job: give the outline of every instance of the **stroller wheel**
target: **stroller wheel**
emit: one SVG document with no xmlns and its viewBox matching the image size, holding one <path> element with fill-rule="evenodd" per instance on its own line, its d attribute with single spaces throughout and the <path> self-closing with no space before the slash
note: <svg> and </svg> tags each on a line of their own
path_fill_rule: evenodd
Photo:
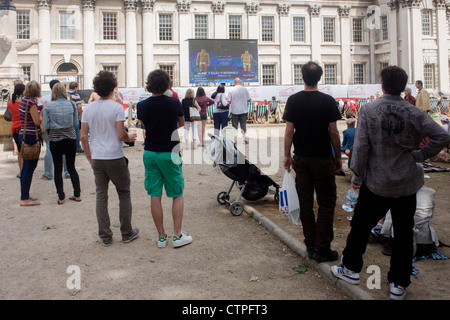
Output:
<svg viewBox="0 0 450 320">
<path fill-rule="evenodd" d="M 244 205 L 240 202 L 235 202 L 231 204 L 230 209 L 231 214 L 235 216 L 239 216 L 243 213 L 244 209 Z"/>
<path fill-rule="evenodd" d="M 229 199 L 229 195 L 224 191 L 225 192 L 220 192 L 217 197 L 217 200 L 219 204 L 224 205 L 226 204 Z"/>
</svg>

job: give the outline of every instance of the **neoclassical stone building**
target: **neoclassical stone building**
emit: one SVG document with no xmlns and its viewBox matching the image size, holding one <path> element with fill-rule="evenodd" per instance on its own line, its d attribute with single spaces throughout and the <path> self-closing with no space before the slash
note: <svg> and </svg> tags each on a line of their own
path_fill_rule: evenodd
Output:
<svg viewBox="0 0 450 320">
<path fill-rule="evenodd" d="M 100 70 L 106 69 L 116 73 L 121 87 L 143 87 L 147 73 L 156 68 L 164 68 L 172 75 L 174 86 L 189 86 L 188 51 L 188 39 L 258 39 L 259 85 L 279 85 L 302 84 L 300 66 L 310 60 L 318 61 L 324 68 L 323 84 L 368 84 L 379 83 L 379 71 L 385 66 L 392 64 L 402 66 L 410 76 L 410 82 L 421 78 L 428 89 L 450 92 L 450 29 L 449 24 L 450 0 L 355 0 L 351 1 L 265 0 L 76 0 L 16 0 L 18 37 L 22 39 L 39 38 L 41 42 L 19 53 L 19 62 L 30 79 L 37 79 L 44 84 L 57 75 L 68 81 L 76 79 L 80 84 L 80 88 L 90 88 L 94 76 Z"/>
</svg>

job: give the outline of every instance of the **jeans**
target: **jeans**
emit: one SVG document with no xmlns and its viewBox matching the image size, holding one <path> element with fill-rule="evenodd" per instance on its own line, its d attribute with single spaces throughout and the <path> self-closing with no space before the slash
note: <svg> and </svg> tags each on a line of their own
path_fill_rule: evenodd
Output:
<svg viewBox="0 0 450 320">
<path fill-rule="evenodd" d="M 218 113 L 213 113 L 214 130 L 214 134 L 218 136 L 221 129 L 222 129 L 228 125 L 228 112 L 216 112 Z"/>
<path fill-rule="evenodd" d="M 80 187 L 80 183 L 78 174 L 75 168 L 76 144 L 76 140 L 70 139 L 65 139 L 60 141 L 54 142 L 50 141 L 50 148 L 53 160 L 54 168 L 54 180 L 57 191 L 58 196 L 60 200 L 65 200 L 65 195 L 63 185 L 62 171 L 63 169 L 63 158 L 65 154 L 65 156 L 67 167 L 69 173 L 73 188 L 75 197 L 79 197 L 81 192 Z"/>
<path fill-rule="evenodd" d="M 362 257 L 366 249 L 371 229 L 384 217 L 390 208 L 394 232 L 394 241 L 390 264 L 390 269 L 388 273 L 388 281 L 393 282 L 403 287 L 407 287 L 411 284 L 410 277 L 412 268 L 414 215 L 416 210 L 416 193 L 405 197 L 393 198 L 379 196 L 373 193 L 363 184 L 361 188 L 351 223 L 351 228 L 343 254 L 343 264 L 349 269 L 355 272 L 362 271 L 363 261 Z"/>
<path fill-rule="evenodd" d="M 29 191 L 30 191 L 33 174 L 37 166 L 39 158 L 34 160 L 23 160 L 23 165 L 20 177 L 21 193 L 21 200 L 28 200 L 30 196 Z M 36 143 L 36 135 L 25 135 L 25 142 L 31 145 Z M 23 139 L 23 135 L 19 133 L 19 144 L 22 144 Z"/>
<path fill-rule="evenodd" d="M 50 144 L 48 134 L 47 132 L 45 135 L 46 152 L 44 158 L 44 172 L 43 176 L 49 180 L 52 178 L 53 174 L 53 163 L 52 154 L 50 150 Z M 69 175 L 69 171 L 68 173 L 66 162 L 66 158 L 64 154 L 63 157 L 63 161 L 64 173 L 67 178 Z"/>
<path fill-rule="evenodd" d="M 305 239 L 304 242 L 307 247 L 316 247 L 321 253 L 325 253 L 331 250 L 331 243 L 334 237 L 333 226 L 333 222 L 336 203 L 336 188 L 334 168 L 334 161 L 332 157 L 327 158 L 305 157 L 296 155 L 294 158 L 294 169 L 296 173 L 295 181 L 300 205 L 300 219 L 303 227 L 303 231 Z M 314 212 L 314 192 L 315 190 L 318 206 L 317 221 Z"/>
<path fill-rule="evenodd" d="M 76 140 L 76 142 L 77 152 L 81 152 L 83 151 L 80 143 L 80 130 L 81 122 L 79 122 L 79 124 L 75 126 Z"/>
<path fill-rule="evenodd" d="M 131 222 L 132 212 L 132 208 L 130 188 L 130 175 L 128 167 L 128 159 L 125 157 L 112 160 L 92 160 L 92 168 L 94 173 L 96 188 L 96 213 L 98 224 L 98 231 L 99 237 L 103 240 L 112 240 L 111 224 L 108 209 L 108 189 L 110 180 L 115 185 L 119 200 L 119 218 L 122 237 L 130 236 L 133 232 Z"/>
</svg>

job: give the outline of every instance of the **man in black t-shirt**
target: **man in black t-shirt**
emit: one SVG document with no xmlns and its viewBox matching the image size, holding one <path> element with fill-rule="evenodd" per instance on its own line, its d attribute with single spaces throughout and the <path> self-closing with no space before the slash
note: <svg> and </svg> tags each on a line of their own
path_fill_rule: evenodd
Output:
<svg viewBox="0 0 450 320">
<path fill-rule="evenodd" d="M 289 97 L 283 118 L 286 122 L 286 128 L 284 144 L 285 155 L 284 164 L 285 169 L 290 171 L 292 165 L 296 173 L 296 186 L 300 204 L 301 218 L 305 240 L 309 257 L 320 262 L 337 260 L 338 256 L 336 251 L 331 250 L 331 242 L 334 236 L 333 229 L 333 221 L 336 202 L 336 193 L 335 172 L 340 170 L 342 165 L 340 146 L 340 138 L 336 123 L 341 117 L 334 98 L 318 91 L 317 84 L 323 73 L 322 68 L 316 63 L 310 62 L 302 67 L 302 72 L 305 85 L 305 89 Z M 316 221 L 314 213 L 314 189 L 319 207 Z M 292 159 L 291 152 L 292 143 L 294 147 L 294 159 Z"/>
</svg>

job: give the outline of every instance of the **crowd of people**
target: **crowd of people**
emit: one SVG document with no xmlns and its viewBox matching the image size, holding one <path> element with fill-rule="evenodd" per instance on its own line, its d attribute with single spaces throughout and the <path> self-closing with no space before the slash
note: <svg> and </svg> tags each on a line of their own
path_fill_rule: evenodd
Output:
<svg viewBox="0 0 450 320">
<path fill-rule="evenodd" d="M 283 118 L 286 123 L 284 142 L 284 168 L 289 171 L 293 168 L 296 174 L 295 181 L 301 209 L 301 220 L 308 257 L 321 262 L 330 262 L 338 260 L 338 252 L 331 248 L 333 237 L 333 220 L 337 197 L 335 175 L 342 170 L 342 153 L 351 153 L 352 187 L 360 191 L 340 265 L 331 267 L 332 275 L 353 284 L 358 284 L 365 250 L 371 230 L 389 210 L 396 236 L 393 243 L 391 266 L 388 276 L 393 300 L 403 298 L 410 283 L 414 218 L 416 207 L 416 194 L 423 185 L 423 177 L 415 164 L 436 156 L 449 145 L 449 117 L 441 117 L 442 126 L 431 119 L 427 94 L 420 81 L 416 82 L 418 94 L 414 99 L 407 89 L 403 99 L 400 94 L 405 90 L 408 77 L 403 69 L 393 66 L 384 68 L 381 73 L 383 95 L 363 107 L 356 118 L 347 118 L 342 145 L 337 123 L 342 117 L 334 98 L 317 90 L 323 71 L 318 63 L 310 62 L 301 68 L 306 88 L 288 98 Z M 139 237 L 139 229 L 133 227 L 128 162 L 123 150 L 123 143 L 134 143 L 137 137 L 125 127 L 126 116 L 117 89 L 117 80 L 113 73 L 101 70 L 93 80 L 94 93 L 86 106 L 82 110 L 76 83 L 69 85 L 69 91 L 58 81 L 50 82 L 51 96 L 41 98 L 41 88 L 38 82 L 17 83 L 8 106 L 13 115 L 12 134 L 19 150 L 23 141 L 30 145 L 45 141 L 49 155 L 44 161 L 51 161 L 58 205 L 64 205 L 65 195 L 62 175 L 64 171 L 71 181 L 74 194 L 67 199 L 81 202 L 80 180 L 75 165 L 76 153 L 83 153 L 92 167 L 96 188 L 96 213 L 98 224 L 98 234 L 104 247 L 112 245 L 112 234 L 108 209 L 108 187 L 110 180 L 115 186 L 119 200 L 120 231 L 125 244 Z M 159 69 L 151 72 L 146 79 L 146 97 L 136 104 L 135 116 L 144 130 L 144 145 L 145 189 L 151 200 L 151 213 L 157 232 L 157 246 L 161 248 L 167 246 L 168 236 L 163 224 L 162 189 L 172 200 L 173 232 L 172 244 L 175 248 L 190 244 L 194 238 L 183 231 L 184 183 L 178 129 L 184 127 L 185 148 L 190 148 L 189 137 L 192 131 L 192 148 L 205 144 L 205 131 L 208 106 L 214 105 L 213 120 L 216 135 L 227 126 L 231 112 L 231 124 L 236 130 L 240 127 L 246 144 L 249 93 L 239 78 L 235 78 L 235 86 L 226 96 L 224 85 L 220 85 L 210 99 L 202 87 L 187 90 L 184 98 L 180 99 L 171 87 L 171 81 L 167 72 Z M 39 199 L 30 195 L 30 185 L 39 159 L 25 160 L 19 156 L 20 206 L 40 206 Z M 314 192 L 318 203 L 317 218 L 314 212 Z M 191 112 L 193 108 L 201 115 L 194 120 Z"/>
</svg>

